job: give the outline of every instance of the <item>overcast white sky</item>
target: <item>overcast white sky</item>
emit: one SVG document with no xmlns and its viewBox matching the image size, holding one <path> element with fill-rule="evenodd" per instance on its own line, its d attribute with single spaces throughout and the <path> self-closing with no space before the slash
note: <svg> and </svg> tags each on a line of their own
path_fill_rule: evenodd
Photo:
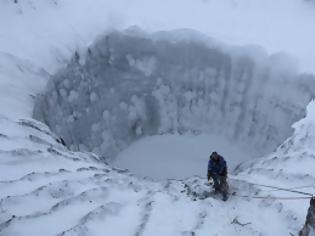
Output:
<svg viewBox="0 0 315 236">
<path fill-rule="evenodd" d="M 29 45 L 35 42 L 39 54 L 44 58 L 42 47 L 46 47 L 48 41 L 51 47 L 59 47 L 63 44 L 67 47 L 74 47 L 78 44 L 88 44 L 99 34 L 109 28 L 124 28 L 134 25 L 139 26 L 146 30 L 150 31 L 181 28 L 191 28 L 202 32 L 220 41 L 235 45 L 258 44 L 271 53 L 284 51 L 297 57 L 302 70 L 315 72 L 315 8 L 313 4 L 302 0 L 174 0 L 170 1 L 152 0 L 96 0 L 92 1 L 78 0 L 74 1 L 68 1 L 60 1 L 58 6 L 54 7 L 49 1 L 34 1 L 33 7 L 23 6 L 22 13 L 17 9 L 22 6 L 13 6 L 7 2 L 2 2 L 3 7 L 0 8 L 0 14 L 4 20 L 0 21 L 0 51 L 10 52 L 16 51 L 26 58 L 30 52 L 32 59 L 37 50 L 33 47 L 29 50 Z M 38 18 L 40 13 L 44 15 L 39 23 Z M 20 13 L 13 16 L 12 10 Z M 29 0 L 20 4 L 29 4 Z M 25 39 L 19 36 L 26 35 Z M 51 49 L 45 53 L 51 53 Z"/>
</svg>

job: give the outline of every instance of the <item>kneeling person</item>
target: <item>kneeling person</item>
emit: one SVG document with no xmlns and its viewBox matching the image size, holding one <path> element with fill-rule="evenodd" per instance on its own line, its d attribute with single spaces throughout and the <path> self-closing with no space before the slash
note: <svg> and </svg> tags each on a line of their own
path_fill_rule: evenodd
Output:
<svg viewBox="0 0 315 236">
<path fill-rule="evenodd" d="M 210 156 L 208 164 L 208 171 L 207 178 L 208 176 L 208 181 L 212 178 L 214 182 L 214 186 L 215 192 L 220 192 L 222 193 L 223 201 L 226 201 L 228 198 L 228 193 L 227 172 L 227 166 L 226 162 L 223 157 L 216 152 L 213 152 Z"/>
</svg>

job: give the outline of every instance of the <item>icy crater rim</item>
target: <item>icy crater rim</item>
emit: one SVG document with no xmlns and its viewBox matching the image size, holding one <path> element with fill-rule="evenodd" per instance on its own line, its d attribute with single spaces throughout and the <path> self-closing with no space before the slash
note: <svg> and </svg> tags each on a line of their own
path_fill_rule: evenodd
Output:
<svg viewBox="0 0 315 236">
<path fill-rule="evenodd" d="M 232 50 L 204 43 L 205 39 L 183 40 L 172 32 L 166 32 L 150 35 L 115 31 L 99 39 L 83 53 L 76 52 L 66 68 L 60 71 L 50 80 L 45 93 L 37 99 L 34 111 L 34 117 L 45 123 L 60 136 L 64 138 L 69 147 L 73 150 L 93 151 L 106 159 L 115 157 L 134 142 L 144 137 L 163 134 L 186 133 L 219 135 L 232 141 L 251 156 L 265 156 L 275 149 L 293 133 L 292 124 L 305 116 L 305 108 L 315 93 L 314 76 L 304 74 L 298 75 L 295 70 L 289 70 L 290 64 L 285 57 L 265 56 L 253 59 L 253 52 L 243 47 Z"/>
</svg>

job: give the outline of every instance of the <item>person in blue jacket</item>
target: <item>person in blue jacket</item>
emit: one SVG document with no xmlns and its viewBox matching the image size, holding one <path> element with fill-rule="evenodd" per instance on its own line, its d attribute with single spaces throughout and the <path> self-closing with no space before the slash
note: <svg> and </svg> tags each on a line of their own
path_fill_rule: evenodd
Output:
<svg viewBox="0 0 315 236">
<path fill-rule="evenodd" d="M 213 152 L 210 156 L 208 164 L 208 171 L 207 175 L 208 181 L 212 178 L 214 183 L 213 187 L 214 187 L 216 193 L 221 193 L 223 198 L 223 201 L 226 201 L 228 198 L 228 192 L 227 173 L 227 165 L 225 159 L 220 155 L 216 152 Z"/>
</svg>

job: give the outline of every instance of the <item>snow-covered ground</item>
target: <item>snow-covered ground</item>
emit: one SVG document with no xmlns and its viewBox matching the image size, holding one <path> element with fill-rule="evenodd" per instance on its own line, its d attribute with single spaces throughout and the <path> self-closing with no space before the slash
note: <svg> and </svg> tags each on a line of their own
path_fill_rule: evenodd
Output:
<svg viewBox="0 0 315 236">
<path fill-rule="evenodd" d="M 2 131 L 1 144 L 6 143 L 10 147 L 5 150 L 1 149 L 0 170 L 1 176 L 0 229 L 1 235 L 15 236 L 20 235 L 144 235 L 278 235 L 286 235 L 290 232 L 296 232 L 302 223 L 303 217 L 296 218 L 296 213 L 283 207 L 281 203 L 268 198 L 265 200 L 242 198 L 233 195 L 228 202 L 222 202 L 219 196 L 211 195 L 204 179 L 193 177 L 182 181 L 168 180 L 157 182 L 138 178 L 125 170 L 115 169 L 98 160 L 97 156 L 86 153 L 70 152 L 66 148 L 56 141 L 56 137 L 43 124 L 30 120 L 21 120 L 18 122 L 6 121 L 7 130 Z M 231 188 L 241 195 L 262 195 L 266 193 L 244 182 L 230 179 Z M 307 209 L 305 203 L 299 211 L 303 212 Z M 14 127 L 19 129 L 19 135 L 14 131 Z M 265 227 L 272 221 L 274 225 L 270 227 Z"/>
<path fill-rule="evenodd" d="M 248 162 L 240 166 L 230 180 L 231 190 L 237 193 L 227 202 L 222 202 L 219 197 L 210 194 L 204 178 L 192 177 L 185 180 L 174 180 L 154 181 L 140 178 L 125 170 L 116 169 L 106 164 L 95 154 L 70 151 L 61 144 L 59 138 L 45 125 L 31 118 L 36 94 L 43 91 L 50 74 L 63 67 L 74 51 L 92 44 L 95 38 L 111 28 L 120 29 L 136 24 L 148 31 L 193 28 L 221 41 L 237 45 L 257 44 L 272 52 L 284 51 L 293 55 L 295 59 L 284 56 L 292 66 L 296 62 L 301 65 L 301 70 L 314 72 L 314 48 L 315 34 L 313 30 L 315 11 L 311 2 L 297 0 L 237 1 L 174 1 L 163 4 L 159 1 L 92 1 L 58 1 L 54 0 L 36 1 L 16 1 L 5 0 L 0 3 L 0 235 L 151 235 L 282 235 L 297 234 L 304 222 L 308 203 L 308 199 L 292 200 L 273 199 L 273 196 L 299 196 L 252 185 L 247 182 L 252 182 L 284 187 L 302 187 L 303 191 L 314 193 L 315 171 L 315 127 L 314 102 L 309 105 L 307 117 L 294 125 L 295 131 L 275 152 L 262 159 Z M 270 196 L 264 199 L 245 197 L 240 196 Z M 189 137 L 182 141 L 190 145 Z"/>
</svg>

